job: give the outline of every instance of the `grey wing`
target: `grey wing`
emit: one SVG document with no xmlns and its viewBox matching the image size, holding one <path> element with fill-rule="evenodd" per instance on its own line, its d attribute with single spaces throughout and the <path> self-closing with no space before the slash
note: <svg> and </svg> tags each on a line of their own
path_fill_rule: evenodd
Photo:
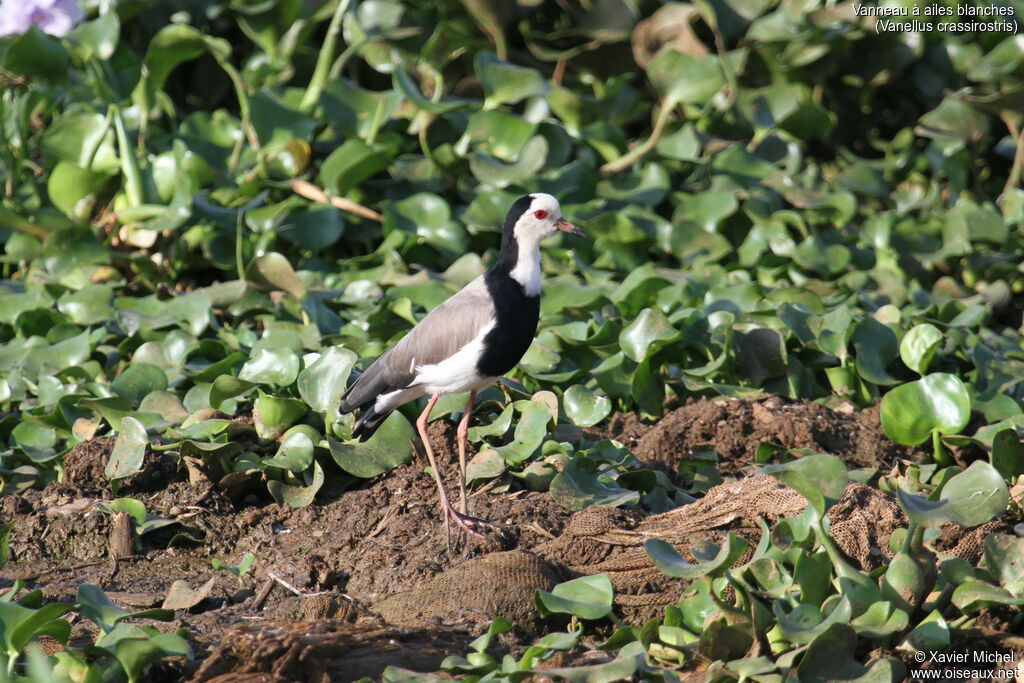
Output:
<svg viewBox="0 0 1024 683">
<path fill-rule="evenodd" d="M 374 400 L 380 394 L 407 387 L 416 377 L 416 367 L 435 364 L 447 359 L 475 338 L 483 328 L 494 319 L 494 306 L 481 275 L 429 313 L 404 337 L 374 362 L 347 391 L 340 406 L 341 412 L 346 413 Z"/>
</svg>

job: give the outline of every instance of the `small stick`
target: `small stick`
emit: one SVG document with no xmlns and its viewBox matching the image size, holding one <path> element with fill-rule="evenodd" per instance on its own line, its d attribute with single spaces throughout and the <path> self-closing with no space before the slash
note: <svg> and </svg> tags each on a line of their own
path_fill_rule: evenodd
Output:
<svg viewBox="0 0 1024 683">
<path fill-rule="evenodd" d="M 382 222 L 382 215 L 375 211 L 344 197 L 328 196 L 323 189 L 312 183 L 292 178 L 291 184 L 293 191 L 306 198 L 317 202 L 330 204 L 343 211 L 371 220 Z"/>
<path fill-rule="evenodd" d="M 280 584 L 285 588 L 296 595 L 301 596 L 305 594 L 300 590 L 285 580 L 276 575 L 275 573 L 268 571 L 267 573 L 268 577 Z"/>
<path fill-rule="evenodd" d="M 268 577 L 256 597 L 254 607 L 257 610 L 261 610 L 263 606 L 274 586 L 275 582 L 273 578 Z"/>
</svg>

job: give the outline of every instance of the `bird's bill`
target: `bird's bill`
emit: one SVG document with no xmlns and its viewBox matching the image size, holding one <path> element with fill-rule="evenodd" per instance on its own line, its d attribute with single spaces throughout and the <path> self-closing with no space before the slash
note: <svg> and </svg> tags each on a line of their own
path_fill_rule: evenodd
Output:
<svg viewBox="0 0 1024 683">
<path fill-rule="evenodd" d="M 555 224 L 556 229 L 560 231 L 584 237 L 588 237 L 585 232 L 571 223 L 563 219 L 559 219 Z"/>
</svg>

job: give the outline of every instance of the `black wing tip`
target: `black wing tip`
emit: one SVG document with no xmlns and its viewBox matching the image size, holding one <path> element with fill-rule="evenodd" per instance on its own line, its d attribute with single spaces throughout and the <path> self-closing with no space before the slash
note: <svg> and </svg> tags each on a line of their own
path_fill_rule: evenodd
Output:
<svg viewBox="0 0 1024 683">
<path fill-rule="evenodd" d="M 390 411 L 385 413 L 377 413 L 373 406 L 371 405 L 362 411 L 353 429 L 352 436 L 362 442 L 364 442 L 371 438 L 377 430 L 390 414 Z"/>
</svg>

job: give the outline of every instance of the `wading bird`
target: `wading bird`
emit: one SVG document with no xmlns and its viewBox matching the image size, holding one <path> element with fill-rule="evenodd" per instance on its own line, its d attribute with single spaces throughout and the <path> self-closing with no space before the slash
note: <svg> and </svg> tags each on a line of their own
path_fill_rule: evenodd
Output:
<svg viewBox="0 0 1024 683">
<path fill-rule="evenodd" d="M 416 424 L 437 485 L 447 533 L 450 518 L 467 531 L 480 536 L 477 529 L 494 525 L 466 514 L 466 440 L 469 419 L 477 393 L 514 368 L 531 344 L 538 324 L 541 288 L 540 242 L 558 231 L 585 236 L 581 230 L 562 218 L 558 199 L 548 194 L 534 193 L 515 200 L 503 224 L 500 257 L 492 267 L 429 313 L 407 335 L 372 363 L 343 396 L 340 408 L 342 413 L 360 410 L 352 435 L 366 441 L 395 408 L 424 396 L 430 397 Z M 449 501 L 426 431 L 428 415 L 441 395 L 466 392 L 470 394 L 457 429 L 459 464 L 460 505 L 457 511 Z"/>
</svg>

